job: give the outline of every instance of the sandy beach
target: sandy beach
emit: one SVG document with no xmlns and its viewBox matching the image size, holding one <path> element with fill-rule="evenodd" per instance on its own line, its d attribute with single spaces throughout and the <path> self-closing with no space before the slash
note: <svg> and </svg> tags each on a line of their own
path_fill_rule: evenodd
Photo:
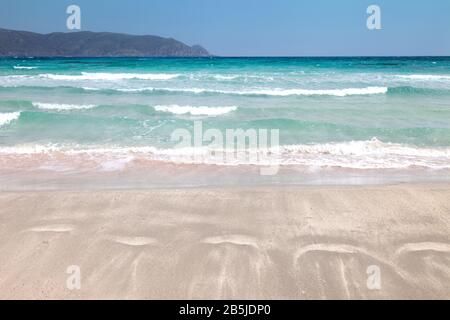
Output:
<svg viewBox="0 0 450 320">
<path fill-rule="evenodd" d="M 223 188 L 103 191 L 58 191 L 0 192 L 0 299 L 291 299 L 391 299 L 395 298 L 418 299 L 450 299 L 450 184 L 404 184 L 391 186 L 327 187 L 283 187 Z M 70 290 L 67 285 L 71 265 L 79 267 L 81 288 Z"/>
</svg>

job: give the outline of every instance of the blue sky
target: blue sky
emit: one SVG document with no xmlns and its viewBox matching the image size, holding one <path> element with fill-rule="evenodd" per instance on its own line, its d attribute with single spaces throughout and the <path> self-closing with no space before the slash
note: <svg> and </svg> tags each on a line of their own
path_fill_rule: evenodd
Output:
<svg viewBox="0 0 450 320">
<path fill-rule="evenodd" d="M 216 55 L 237 56 L 318 56 L 377 55 L 450 55 L 450 0 L 309 0 L 118 0 L 0 0 L 0 27 L 46 33 L 56 31 L 66 31 L 66 7 L 71 4 L 80 5 L 82 12 L 82 29 L 90 31 L 108 31 L 135 34 L 150 34 L 176 38 L 188 44 L 200 44 Z M 366 27 L 367 7 L 372 4 L 380 5 L 382 12 L 382 30 L 369 31 Z"/>
</svg>

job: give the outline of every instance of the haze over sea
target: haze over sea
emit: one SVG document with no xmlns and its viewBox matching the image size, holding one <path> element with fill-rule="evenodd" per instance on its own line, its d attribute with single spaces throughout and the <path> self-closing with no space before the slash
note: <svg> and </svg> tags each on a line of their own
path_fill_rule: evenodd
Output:
<svg viewBox="0 0 450 320">
<path fill-rule="evenodd" d="M 298 166 L 308 171 L 340 169 L 357 170 L 403 170 L 411 179 L 415 168 L 441 177 L 450 166 L 450 58 L 438 57 L 402 58 L 214 58 L 157 58 L 0 59 L 0 151 L 3 170 L 24 167 L 52 172 L 120 171 L 146 161 L 151 167 L 155 162 L 191 164 L 190 157 L 176 149 L 170 135 L 178 128 L 192 130 L 194 121 L 202 121 L 204 129 L 280 129 L 280 155 L 276 162 L 282 166 Z M 205 158 L 204 163 L 224 165 Z"/>
</svg>

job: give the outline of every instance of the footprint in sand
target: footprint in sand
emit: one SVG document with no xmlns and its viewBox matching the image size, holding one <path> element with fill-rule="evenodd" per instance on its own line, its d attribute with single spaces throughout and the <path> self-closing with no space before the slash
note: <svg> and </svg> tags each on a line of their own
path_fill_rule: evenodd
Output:
<svg viewBox="0 0 450 320">
<path fill-rule="evenodd" d="M 342 244 L 311 244 L 313 245 L 308 245 L 301 247 L 296 251 L 294 255 L 294 259 L 297 260 L 302 256 L 310 252 L 326 252 L 342 254 L 353 254 L 361 252 L 361 249 L 355 246 Z"/>
<path fill-rule="evenodd" d="M 61 233 L 70 232 L 74 230 L 74 227 L 70 225 L 47 225 L 43 226 L 39 226 L 29 229 L 29 231 L 34 232 L 41 233 L 48 232 Z"/>
<path fill-rule="evenodd" d="M 402 255 L 404 254 L 416 252 L 430 251 L 437 252 L 446 253 L 450 253 L 450 244 L 446 243 L 434 242 L 421 242 L 419 243 L 409 243 L 405 244 L 398 249 L 396 250 L 395 257 L 397 258 Z"/>
<path fill-rule="evenodd" d="M 352 245 L 345 244 L 331 243 L 317 243 L 319 244 L 314 244 L 303 246 L 297 249 L 294 254 L 294 265 L 297 264 L 299 259 L 306 254 L 314 252 L 321 252 L 342 255 L 362 255 L 380 262 L 387 265 L 393 266 L 391 262 L 377 256 L 363 248 Z"/>
<path fill-rule="evenodd" d="M 145 237 L 127 237 L 115 236 L 117 237 L 112 237 L 111 240 L 117 243 L 130 246 L 144 246 L 153 244 L 157 243 L 157 240 L 153 238 Z"/>
<path fill-rule="evenodd" d="M 258 249 L 258 244 L 256 238 L 240 235 L 224 235 L 226 236 L 222 236 L 210 237 L 205 239 L 201 242 L 208 244 L 232 244 L 240 246 L 249 246 Z"/>
<path fill-rule="evenodd" d="M 450 244 L 443 242 L 419 242 L 415 243 L 406 243 L 398 248 L 395 253 L 394 258 L 397 264 L 402 267 L 412 280 L 417 288 L 421 288 L 441 295 L 443 299 L 448 297 L 448 293 L 450 289 L 450 266 L 448 262 L 450 257 Z"/>
</svg>

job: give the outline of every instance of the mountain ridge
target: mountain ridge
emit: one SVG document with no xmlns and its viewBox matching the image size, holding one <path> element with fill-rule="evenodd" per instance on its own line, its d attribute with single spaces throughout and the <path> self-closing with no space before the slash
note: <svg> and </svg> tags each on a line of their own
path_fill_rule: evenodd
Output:
<svg viewBox="0 0 450 320">
<path fill-rule="evenodd" d="M 212 56 L 209 52 L 200 45 L 189 46 L 182 42 L 172 38 L 167 38 L 151 35 L 133 35 L 109 32 L 100 32 L 84 31 L 64 33 L 65 32 L 55 32 L 46 34 L 42 34 L 28 31 L 19 31 L 0 28 L 0 57 L 199 57 Z"/>
</svg>

